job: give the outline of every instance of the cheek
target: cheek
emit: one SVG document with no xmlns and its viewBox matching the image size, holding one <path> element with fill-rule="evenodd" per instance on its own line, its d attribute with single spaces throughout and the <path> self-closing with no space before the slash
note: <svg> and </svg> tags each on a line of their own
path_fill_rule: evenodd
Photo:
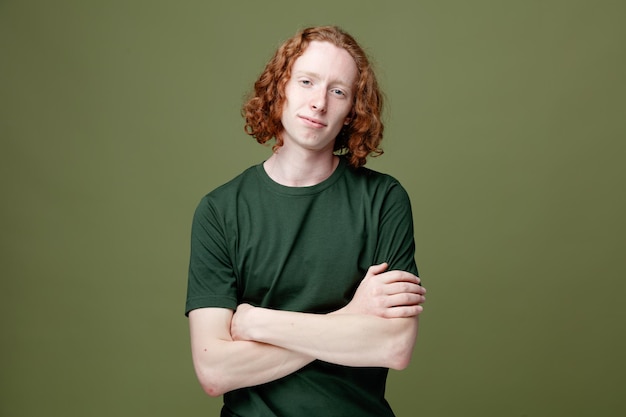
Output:
<svg viewBox="0 0 626 417">
<path fill-rule="evenodd" d="M 336 107 L 335 111 L 337 122 L 342 125 L 346 122 L 350 115 L 352 110 L 352 106 L 348 106 L 342 105 Z"/>
<path fill-rule="evenodd" d="M 287 103 L 290 99 L 292 103 L 298 101 L 299 97 L 299 92 L 296 87 L 296 86 L 291 83 L 287 83 L 287 84 L 284 88 L 284 94 L 283 92 L 284 100 L 285 107 Z"/>
<path fill-rule="evenodd" d="M 277 103 L 277 110 L 279 107 L 280 111 L 280 116 L 281 122 L 290 112 L 290 102 L 286 97 L 283 101 L 282 105 L 281 105 Z"/>
</svg>

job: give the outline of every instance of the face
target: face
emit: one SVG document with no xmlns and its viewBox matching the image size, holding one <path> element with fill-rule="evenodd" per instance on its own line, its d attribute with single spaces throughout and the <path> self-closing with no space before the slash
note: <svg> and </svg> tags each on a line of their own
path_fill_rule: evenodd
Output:
<svg viewBox="0 0 626 417">
<path fill-rule="evenodd" d="M 354 94 L 354 88 L 357 78 L 357 67 L 351 55 L 345 50 L 327 42 L 312 41 L 301 56 L 293 64 L 291 77 L 286 86 L 286 99 L 283 109 L 281 121 L 284 128 L 282 135 L 284 148 L 289 149 L 296 147 L 308 151 L 332 153 L 335 139 L 343 126 L 349 122 L 348 116 L 351 112 Z"/>
</svg>

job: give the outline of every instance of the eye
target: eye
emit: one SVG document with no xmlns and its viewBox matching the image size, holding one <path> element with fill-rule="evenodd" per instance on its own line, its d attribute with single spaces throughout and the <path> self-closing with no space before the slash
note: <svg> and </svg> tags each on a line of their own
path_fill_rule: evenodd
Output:
<svg viewBox="0 0 626 417">
<path fill-rule="evenodd" d="M 345 97 L 346 95 L 346 94 L 343 90 L 339 89 L 330 89 L 331 93 L 339 97 Z"/>
<path fill-rule="evenodd" d="M 299 84 L 303 86 L 307 86 L 307 87 L 312 85 L 312 82 L 310 80 L 306 79 L 300 79 L 299 82 Z"/>
</svg>

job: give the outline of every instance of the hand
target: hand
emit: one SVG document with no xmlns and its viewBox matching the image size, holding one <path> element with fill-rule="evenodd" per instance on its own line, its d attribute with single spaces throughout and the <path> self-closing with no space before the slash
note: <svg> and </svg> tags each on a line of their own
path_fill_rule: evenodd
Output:
<svg viewBox="0 0 626 417">
<path fill-rule="evenodd" d="M 246 324 L 247 322 L 246 317 L 250 317 L 250 315 L 255 308 L 252 305 L 244 303 L 239 305 L 236 310 L 232 317 L 230 330 L 232 339 L 237 341 L 252 340 L 247 336 L 246 329 L 247 329 Z"/>
<path fill-rule="evenodd" d="M 406 271 L 387 271 L 388 265 L 384 263 L 371 266 L 357 289 L 353 298 L 347 306 L 337 312 L 340 313 L 365 314 L 388 318 L 414 317 L 421 313 L 423 309 L 421 305 L 425 300 L 426 289 L 419 285 L 420 278 Z"/>
</svg>

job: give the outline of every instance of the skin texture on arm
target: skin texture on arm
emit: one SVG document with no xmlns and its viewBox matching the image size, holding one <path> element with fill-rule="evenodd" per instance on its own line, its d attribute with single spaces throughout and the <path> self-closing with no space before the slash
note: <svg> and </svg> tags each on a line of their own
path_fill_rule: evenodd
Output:
<svg viewBox="0 0 626 417">
<path fill-rule="evenodd" d="M 409 364 L 418 328 L 418 318 L 400 318 L 388 319 L 372 316 L 349 314 L 333 314 L 323 315 L 298 313 L 258 308 L 243 304 L 236 314 L 247 318 L 241 320 L 249 324 L 239 327 L 235 336 L 238 340 L 251 340 L 283 347 L 328 362 L 341 365 L 358 367 L 363 366 L 384 367 L 403 370 Z"/>
<path fill-rule="evenodd" d="M 233 310 L 218 308 L 203 308 L 190 311 L 189 316 L 192 356 L 196 374 L 201 385 L 207 394 L 211 396 L 218 396 L 234 389 L 261 384 L 275 380 L 292 373 L 311 362 L 314 358 L 304 354 L 295 352 L 279 347 L 266 344 L 248 341 L 234 341 L 231 336 L 230 331 Z"/>
<path fill-rule="evenodd" d="M 382 264 L 370 268 L 351 302 L 341 310 L 325 315 L 290 312 L 258 308 L 245 304 L 239 306 L 231 324 L 231 332 L 233 339 L 241 341 L 256 341 L 277 346 L 325 361 L 346 366 L 377 366 L 403 370 L 409 363 L 418 332 L 418 315 L 422 310 L 421 303 L 425 301 L 425 289 L 419 285 L 419 279 L 412 274 L 402 271 L 385 271 L 388 265 Z"/>
<path fill-rule="evenodd" d="M 229 309 L 205 308 L 190 311 L 189 315 L 193 363 L 200 383 L 207 394 L 217 396 L 234 389 L 270 382 L 295 372 L 315 359 L 351 366 L 379 366 L 402 369 L 408 364 L 417 333 L 418 325 L 417 315 L 423 310 L 420 305 L 424 300 L 425 289 L 418 285 L 419 279 L 410 273 L 395 271 L 383 273 L 387 266 L 383 264 L 371 267 L 356 292 L 352 301 L 342 309 L 326 315 L 319 315 L 260 309 L 244 304 L 234 313 Z M 263 335 L 276 340 L 275 344 L 254 340 L 247 335 L 254 326 L 277 319 L 276 329 L 264 325 Z"/>
</svg>

